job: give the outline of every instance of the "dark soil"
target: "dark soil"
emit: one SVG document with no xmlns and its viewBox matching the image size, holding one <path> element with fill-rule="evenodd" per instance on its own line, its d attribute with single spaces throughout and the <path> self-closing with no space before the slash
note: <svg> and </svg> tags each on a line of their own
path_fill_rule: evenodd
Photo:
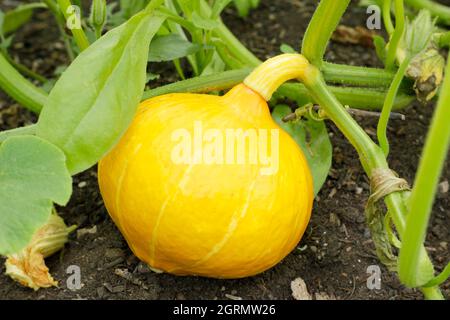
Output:
<svg viewBox="0 0 450 320">
<path fill-rule="evenodd" d="M 34 292 L 17 284 L 4 275 L 0 275 L 0 299 L 229 299 L 230 295 L 250 299 L 292 299 L 291 282 L 298 277 L 303 278 L 311 294 L 322 292 L 339 299 L 422 299 L 420 292 L 402 287 L 395 274 L 387 271 L 380 263 L 374 253 L 374 247 L 365 223 L 364 209 L 369 193 L 369 184 L 354 150 L 333 125 L 329 124 L 334 150 L 333 168 L 326 184 L 316 199 L 312 220 L 298 248 L 279 265 L 259 276 L 240 280 L 217 280 L 152 273 L 134 257 L 121 235 L 108 216 L 98 189 L 96 171 L 93 169 L 75 177 L 73 197 L 69 205 L 58 210 L 68 224 L 77 224 L 80 229 L 96 227 L 98 231 L 78 238 L 74 233 L 63 252 L 48 259 L 48 265 L 55 278 L 60 281 L 60 287 Z M 317 1 L 296 0 L 266 1 L 245 20 L 238 18 L 232 9 L 226 12 L 224 20 L 246 45 L 262 59 L 277 54 L 282 42 L 298 48 Z M 62 44 L 50 15 L 43 11 L 36 14 L 32 22 L 23 28 L 15 38 L 12 53 L 19 61 L 50 78 L 57 66 L 68 62 Z M 425 107 L 414 103 L 405 113 L 407 121 L 391 121 L 389 130 L 392 147 L 390 162 L 393 169 L 412 183 L 433 111 L 433 105 Z M 435 205 L 426 244 L 438 271 L 450 260 L 448 245 L 450 238 L 450 194 L 441 192 Z M 381 66 L 373 50 L 361 46 L 332 43 L 327 53 L 327 59 L 334 62 L 370 66 Z M 0 130 L 32 123 L 36 118 L 0 92 Z M 369 290 L 366 285 L 367 267 L 378 264 L 382 271 L 382 285 L 380 290 Z M 70 275 L 65 272 L 70 265 L 80 266 L 83 288 L 77 291 L 70 291 L 65 283 Z M 352 6 L 342 22 L 350 26 L 364 25 L 367 17 L 363 8 Z M 164 72 L 163 83 L 177 80 L 171 66 L 157 66 Z M 376 120 L 357 119 L 372 137 L 376 130 Z M 126 279 L 115 274 L 117 269 L 128 270 L 132 277 Z M 450 162 L 446 163 L 442 181 L 450 180 Z M 442 286 L 445 296 L 450 297 L 450 282 Z M 2 1 L 2 7 L 14 1 Z M 5 271 L 0 265 L 0 274 Z"/>
</svg>

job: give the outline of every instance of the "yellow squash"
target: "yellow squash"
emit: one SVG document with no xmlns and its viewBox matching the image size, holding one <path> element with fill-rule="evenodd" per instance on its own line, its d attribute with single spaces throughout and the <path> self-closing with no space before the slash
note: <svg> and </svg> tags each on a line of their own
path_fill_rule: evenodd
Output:
<svg viewBox="0 0 450 320">
<path fill-rule="evenodd" d="M 309 167 L 301 150 L 292 138 L 273 121 L 267 104 L 262 95 L 241 83 L 223 96 L 192 94 L 170 94 L 150 99 L 142 103 L 133 122 L 118 144 L 99 164 L 99 185 L 107 210 L 136 255 L 155 269 L 178 275 L 194 275 L 218 278 L 241 278 L 261 273 L 278 263 L 298 244 L 310 219 L 313 197 L 313 186 Z"/>
</svg>

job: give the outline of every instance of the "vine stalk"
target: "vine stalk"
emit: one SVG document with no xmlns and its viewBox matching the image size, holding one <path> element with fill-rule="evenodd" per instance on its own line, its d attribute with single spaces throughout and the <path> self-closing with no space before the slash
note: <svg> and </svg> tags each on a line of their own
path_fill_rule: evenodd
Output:
<svg viewBox="0 0 450 320">
<path fill-rule="evenodd" d="M 88 48 L 90 44 L 88 39 L 81 25 L 81 17 L 76 17 L 74 18 L 79 19 L 78 23 L 80 24 L 79 28 L 77 27 L 70 28 L 70 29 L 80 51 L 82 51 Z M 70 19 L 75 12 L 70 10 L 72 6 L 72 4 L 70 0 L 58 0 L 59 7 L 63 14 L 66 20 Z"/>
</svg>

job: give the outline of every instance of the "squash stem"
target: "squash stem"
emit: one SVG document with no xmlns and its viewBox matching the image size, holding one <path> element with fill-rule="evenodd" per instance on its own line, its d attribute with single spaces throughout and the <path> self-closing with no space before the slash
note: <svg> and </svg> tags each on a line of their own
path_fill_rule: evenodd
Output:
<svg viewBox="0 0 450 320">
<path fill-rule="evenodd" d="M 299 54 L 283 54 L 270 59 L 269 59 L 254 70 L 244 81 L 245 85 L 261 95 L 266 101 L 270 100 L 273 94 L 281 85 L 289 80 L 296 79 L 303 79 L 305 71 L 309 64 L 305 57 Z"/>
</svg>

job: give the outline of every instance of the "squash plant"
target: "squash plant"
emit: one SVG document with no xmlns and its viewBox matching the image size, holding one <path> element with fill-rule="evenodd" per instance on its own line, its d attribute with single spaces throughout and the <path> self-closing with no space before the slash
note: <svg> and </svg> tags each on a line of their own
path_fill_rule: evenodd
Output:
<svg viewBox="0 0 450 320">
<path fill-rule="evenodd" d="M 53 214 L 53 204 L 64 206 L 68 202 L 71 192 L 71 176 L 91 168 L 115 146 L 130 125 L 140 101 L 170 93 L 219 93 L 244 81 L 262 62 L 233 35 L 220 19 L 221 12 L 233 1 L 243 16 L 259 1 L 217 0 L 213 1 L 153 0 L 119 1 L 119 5 L 93 0 L 89 16 L 76 11 L 71 0 L 45 0 L 0 14 L 0 87 L 12 98 L 40 116 L 37 124 L 0 132 L 0 254 L 14 256 L 28 245 L 38 229 L 42 228 Z M 282 83 L 274 92 L 270 102 L 273 117 L 300 145 L 310 165 L 314 182 L 314 194 L 318 193 L 326 178 L 331 165 L 331 146 L 324 120 L 330 120 L 336 125 L 358 152 L 361 163 L 371 182 L 371 195 L 367 202 L 366 215 L 379 258 L 408 287 L 420 288 L 427 299 L 443 299 L 439 287 L 450 275 L 449 265 L 438 276 L 423 244 L 439 177 L 447 154 L 450 138 L 450 77 L 443 77 L 445 61 L 437 49 L 450 46 L 450 36 L 446 29 L 448 8 L 428 0 L 378 0 L 389 37 L 387 41 L 380 37 L 374 39 L 378 55 L 385 65 L 384 69 L 337 65 L 323 60 L 327 44 L 351 0 L 321 0 L 305 34 L 299 52 L 285 46 L 282 50 L 291 52 L 285 68 L 270 70 L 286 80 L 294 78 L 299 81 Z M 69 56 L 73 61 L 54 83 L 15 63 L 8 54 L 8 48 L 14 31 L 30 19 L 30 12 L 38 8 L 51 10 L 58 24 Z M 413 189 L 390 169 L 388 164 L 389 142 L 386 137 L 386 129 L 393 110 L 402 109 L 415 99 L 429 101 L 438 95 L 438 103 Z M 149 72 L 147 66 L 160 61 L 172 61 L 182 81 L 151 89 L 145 85 L 157 76 Z M 373 141 L 350 115 L 349 108 L 379 111 L 378 142 Z M 309 62 L 305 70 L 293 70 L 300 58 Z M 78 22 L 80 27 L 70 29 L 70 36 L 64 29 L 68 22 Z M 287 99 L 299 105 L 295 112 L 283 104 Z M 405 4 L 420 11 L 406 17 Z M 49 93 L 30 82 L 30 78 L 47 86 Z M 63 231 L 59 245 L 67 241 L 67 232 Z M 379 205 L 383 199 L 387 209 Z M 289 78 L 282 73 L 289 69 Z"/>
</svg>

